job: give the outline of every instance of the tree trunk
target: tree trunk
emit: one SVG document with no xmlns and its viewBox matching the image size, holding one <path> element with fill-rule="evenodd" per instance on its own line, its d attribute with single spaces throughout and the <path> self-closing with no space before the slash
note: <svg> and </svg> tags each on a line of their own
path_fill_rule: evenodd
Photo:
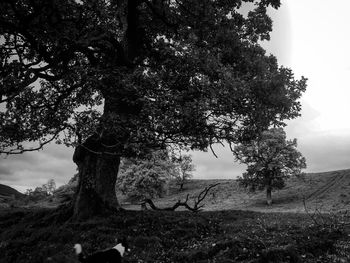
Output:
<svg viewBox="0 0 350 263">
<path fill-rule="evenodd" d="M 124 80 L 118 77 L 108 75 L 100 81 L 104 83 L 100 90 L 105 99 L 104 108 L 104 112 L 97 129 L 102 134 L 95 134 L 89 137 L 83 144 L 76 148 L 73 158 L 74 162 L 78 165 L 79 175 L 79 180 L 77 194 L 74 203 L 74 217 L 79 218 L 86 218 L 102 212 L 107 209 L 115 209 L 119 210 L 121 208 L 116 197 L 115 187 L 120 161 L 120 157 L 123 151 L 124 142 L 129 138 L 129 130 L 136 130 L 132 125 L 132 120 L 137 120 L 142 107 L 142 100 L 138 101 L 138 96 L 133 89 L 124 86 Z M 118 1 L 118 18 L 122 21 L 123 29 L 125 32 L 123 40 L 116 39 L 110 44 L 121 43 L 111 49 L 109 54 L 103 58 L 106 69 L 110 70 L 111 65 L 115 68 L 117 58 L 121 69 L 127 74 L 132 74 L 134 69 L 132 61 L 142 53 L 143 47 L 142 37 L 143 33 L 139 20 L 138 5 L 142 2 L 136 1 Z M 124 99 L 127 95 L 128 99 Z"/>
<path fill-rule="evenodd" d="M 115 187 L 120 161 L 120 156 L 105 153 L 100 141 L 95 134 L 86 140 L 86 142 L 76 148 L 74 153 L 73 160 L 78 165 L 79 176 L 78 187 L 73 205 L 73 217 L 77 219 L 85 219 L 108 210 L 112 209 L 117 211 L 121 208 L 117 199 Z"/>
<path fill-rule="evenodd" d="M 271 206 L 272 204 L 272 188 L 271 186 L 267 186 L 266 190 L 267 204 L 267 205 Z"/>
<path fill-rule="evenodd" d="M 184 191 L 183 190 L 184 183 L 182 181 L 180 184 L 180 191 Z"/>
</svg>

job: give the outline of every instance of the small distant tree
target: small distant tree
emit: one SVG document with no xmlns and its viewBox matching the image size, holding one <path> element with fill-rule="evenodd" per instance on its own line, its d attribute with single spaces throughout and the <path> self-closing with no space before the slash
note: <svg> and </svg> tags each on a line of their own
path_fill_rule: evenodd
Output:
<svg viewBox="0 0 350 263">
<path fill-rule="evenodd" d="M 189 155 L 181 155 L 178 157 L 173 157 L 173 160 L 177 167 L 177 171 L 174 175 L 176 182 L 176 184 L 180 186 L 180 191 L 182 191 L 185 183 L 190 179 L 194 176 L 193 175 L 192 172 L 195 171 L 195 167 L 193 163 L 192 162 L 192 156 L 188 154 Z"/>
<path fill-rule="evenodd" d="M 26 189 L 25 194 L 25 195 L 29 196 L 33 193 L 33 189 Z"/>
<path fill-rule="evenodd" d="M 41 186 L 42 187 L 36 187 L 33 192 L 32 194 L 35 195 L 39 195 L 46 196 L 48 195 L 46 190 Z"/>
<path fill-rule="evenodd" d="M 168 156 L 167 151 L 156 151 L 141 159 L 136 158 L 126 159 L 123 160 L 121 166 L 120 175 L 117 181 L 117 188 L 125 195 L 132 200 L 140 200 L 148 198 L 160 197 L 166 190 L 168 182 L 175 172 L 175 167 L 174 165 Z"/>
<path fill-rule="evenodd" d="M 54 192 L 56 189 L 56 185 L 54 179 L 51 179 L 46 183 L 41 186 L 36 187 L 33 191 L 33 189 L 27 189 L 25 193 L 28 197 L 28 200 L 33 201 L 38 201 L 47 198 L 48 196 L 52 196 Z"/>
<path fill-rule="evenodd" d="M 45 187 L 41 186 L 37 187 L 33 190 L 32 189 L 28 189 L 26 190 L 26 194 L 28 197 L 27 201 L 32 201 L 36 202 L 40 200 L 42 200 L 48 197 L 48 193 L 47 192 L 44 188 Z"/>
<path fill-rule="evenodd" d="M 301 170 L 306 168 L 306 161 L 300 152 L 296 149 L 297 145 L 297 139 L 286 140 L 286 132 L 281 128 L 271 128 L 261 134 L 258 139 L 245 143 L 238 144 L 234 149 L 234 155 L 238 161 L 247 165 L 247 170 L 239 180 L 242 186 L 248 187 L 253 191 L 266 189 L 267 202 L 268 206 L 272 204 L 272 190 L 284 188 L 286 179 L 292 176 L 298 176 L 302 174 Z"/>
<path fill-rule="evenodd" d="M 56 189 L 56 184 L 54 180 L 55 179 L 49 179 L 47 183 L 42 185 L 43 192 L 44 190 L 48 195 L 52 195 Z"/>
</svg>

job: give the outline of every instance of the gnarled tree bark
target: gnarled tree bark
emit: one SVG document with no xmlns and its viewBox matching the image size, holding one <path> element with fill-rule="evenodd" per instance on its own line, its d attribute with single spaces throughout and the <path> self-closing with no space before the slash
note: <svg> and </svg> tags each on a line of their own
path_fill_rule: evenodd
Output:
<svg viewBox="0 0 350 263">
<path fill-rule="evenodd" d="M 77 164 L 79 173 L 79 180 L 78 187 L 73 205 L 73 217 L 77 219 L 84 219 L 103 212 L 107 210 L 112 210 L 119 211 L 121 208 L 116 196 L 115 186 L 120 162 L 120 156 L 106 152 L 102 143 L 96 134 L 91 136 L 82 144 L 77 147 L 72 160 Z"/>
<path fill-rule="evenodd" d="M 104 105 L 104 112 L 97 129 L 102 134 L 95 134 L 91 136 L 82 144 L 76 148 L 73 160 L 78 165 L 79 173 L 79 182 L 76 197 L 74 201 L 74 217 L 79 218 L 86 218 L 102 212 L 107 209 L 113 209 L 120 210 L 121 208 L 116 197 L 115 186 L 120 162 L 120 158 L 123 153 L 124 142 L 128 136 L 128 123 L 139 115 L 141 108 L 136 102 L 138 98 L 134 91 L 124 86 L 123 75 L 122 71 L 134 72 L 135 66 L 132 62 L 138 57 L 142 50 L 142 33 L 140 27 L 138 4 L 140 6 L 141 1 L 133 1 L 124 0 L 116 2 L 119 9 L 116 14 L 117 18 L 121 21 L 124 33 L 122 39 L 116 39 L 112 36 L 106 39 L 110 42 L 110 49 L 106 49 L 102 57 L 101 68 L 111 74 L 106 74 L 100 81 L 101 85 L 99 88 L 105 100 Z M 112 70 L 117 68 L 120 75 L 115 72 L 112 75 Z M 130 95 L 128 100 L 123 99 L 126 95 Z"/>
</svg>

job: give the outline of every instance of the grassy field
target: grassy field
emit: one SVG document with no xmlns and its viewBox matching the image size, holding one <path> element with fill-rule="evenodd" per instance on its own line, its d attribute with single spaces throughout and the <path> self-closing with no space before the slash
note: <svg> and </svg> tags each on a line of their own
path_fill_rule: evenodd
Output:
<svg viewBox="0 0 350 263">
<path fill-rule="evenodd" d="M 263 213 L 247 211 L 217 211 L 196 213 L 188 212 L 158 212 L 148 211 L 144 212 L 130 211 L 117 215 L 110 214 L 97 217 L 85 222 L 71 222 L 61 215 L 55 214 L 55 210 L 50 209 L 30 210 L 19 209 L 8 211 L 2 211 L 0 215 L 0 262 L 78 262 L 72 250 L 74 243 L 81 243 L 84 251 L 88 253 L 112 246 L 116 237 L 126 236 L 131 244 L 132 252 L 126 255 L 125 262 L 254 262 L 350 262 L 350 241 L 346 227 L 335 222 L 333 218 L 329 217 L 320 218 L 315 221 L 305 214 L 277 213 Z"/>
<path fill-rule="evenodd" d="M 167 196 L 154 200 L 159 207 L 165 207 L 173 204 L 178 200 L 184 200 L 188 194 L 192 197 L 196 196 L 206 187 L 212 184 L 219 183 L 221 184 L 214 188 L 208 193 L 205 202 L 204 211 L 235 210 L 246 210 L 264 212 L 290 212 L 305 213 L 305 206 L 310 212 L 317 211 L 325 213 L 333 213 L 341 211 L 346 211 L 350 209 L 350 170 L 342 170 L 320 173 L 308 174 L 301 178 L 293 178 L 288 181 L 285 189 L 273 191 L 273 203 L 272 207 L 266 206 L 265 197 L 265 192 L 261 192 L 251 193 L 241 188 L 235 180 L 192 180 L 185 185 L 184 191 L 179 192 L 175 185 L 171 185 Z M 134 205 L 124 202 L 124 206 L 129 209 L 137 210 L 141 209 L 139 205 Z"/>
<path fill-rule="evenodd" d="M 159 207 L 170 206 L 180 199 L 184 199 L 186 195 L 195 196 L 205 187 L 213 183 L 221 183 L 208 193 L 203 211 L 196 213 L 185 211 L 165 212 L 148 210 L 140 212 L 140 205 L 129 204 L 124 200 L 124 207 L 130 210 L 117 214 L 107 214 L 96 217 L 84 222 L 72 222 L 63 208 L 55 208 L 54 202 L 49 203 L 51 208 L 40 208 L 40 202 L 30 208 L 20 207 L 0 209 L 0 263 L 19 262 L 78 262 L 73 250 L 74 243 L 81 243 L 85 252 L 89 253 L 112 246 L 116 237 L 127 237 L 133 251 L 125 256 L 125 262 L 244 262 L 248 263 L 281 262 L 350 262 L 350 217 L 347 213 L 349 202 L 350 169 L 319 174 L 309 174 L 305 178 L 290 180 L 285 189 L 273 193 L 274 203 L 272 207 L 265 206 L 264 193 L 251 194 L 240 188 L 235 180 L 193 180 L 186 185 L 184 191 L 180 192 L 174 186 L 170 187 L 168 195 L 154 201 Z M 306 200 L 307 214 L 302 200 Z"/>
</svg>

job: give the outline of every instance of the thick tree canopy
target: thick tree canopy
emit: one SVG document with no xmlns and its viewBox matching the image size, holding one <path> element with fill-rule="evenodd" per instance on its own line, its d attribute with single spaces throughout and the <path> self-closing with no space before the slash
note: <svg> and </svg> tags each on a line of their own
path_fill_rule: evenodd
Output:
<svg viewBox="0 0 350 263">
<path fill-rule="evenodd" d="M 190 1 L 176 0 L 65 0 L 3 0 L 0 4 L 0 152 L 5 153 L 22 153 L 27 142 L 38 141 L 40 146 L 54 139 L 68 144 L 81 142 L 92 135 L 101 140 L 104 152 L 126 156 L 137 153 L 142 149 L 174 143 L 182 146 L 203 150 L 215 143 L 223 141 L 233 142 L 238 138 L 250 137 L 260 127 L 282 124 L 284 120 L 297 117 L 301 104 L 297 101 L 305 89 L 305 79 L 295 80 L 291 70 L 278 66 L 275 56 L 267 56 L 259 44 L 259 40 L 268 40 L 273 23 L 266 13 L 268 5 L 278 9 L 280 0 L 236 0 L 228 1 L 194 0 Z M 245 17 L 238 10 L 246 2 L 255 2 L 255 7 Z M 90 144 L 92 151 L 102 149 Z"/>
<path fill-rule="evenodd" d="M 258 41 L 268 40 L 273 23 L 266 13 L 268 7 L 279 8 L 280 0 L 50 0 L 2 0 L 0 4 L 0 153 L 21 153 L 27 150 L 28 144 L 33 150 L 55 140 L 68 145 L 77 145 L 73 159 L 78 166 L 80 178 L 74 203 L 74 215 L 78 218 L 85 218 L 110 208 L 120 208 L 115 193 L 115 184 L 121 156 L 128 157 L 145 155 L 148 149 L 156 148 L 163 149 L 170 144 L 181 148 L 205 150 L 213 144 L 225 141 L 231 143 L 250 139 L 271 125 L 283 125 L 283 121 L 299 115 L 300 107 L 298 100 L 305 89 L 306 79 L 295 80 L 291 70 L 279 66 L 275 57 L 266 55 Z M 254 7 L 245 15 L 241 14 L 239 8 L 246 3 Z"/>
</svg>

